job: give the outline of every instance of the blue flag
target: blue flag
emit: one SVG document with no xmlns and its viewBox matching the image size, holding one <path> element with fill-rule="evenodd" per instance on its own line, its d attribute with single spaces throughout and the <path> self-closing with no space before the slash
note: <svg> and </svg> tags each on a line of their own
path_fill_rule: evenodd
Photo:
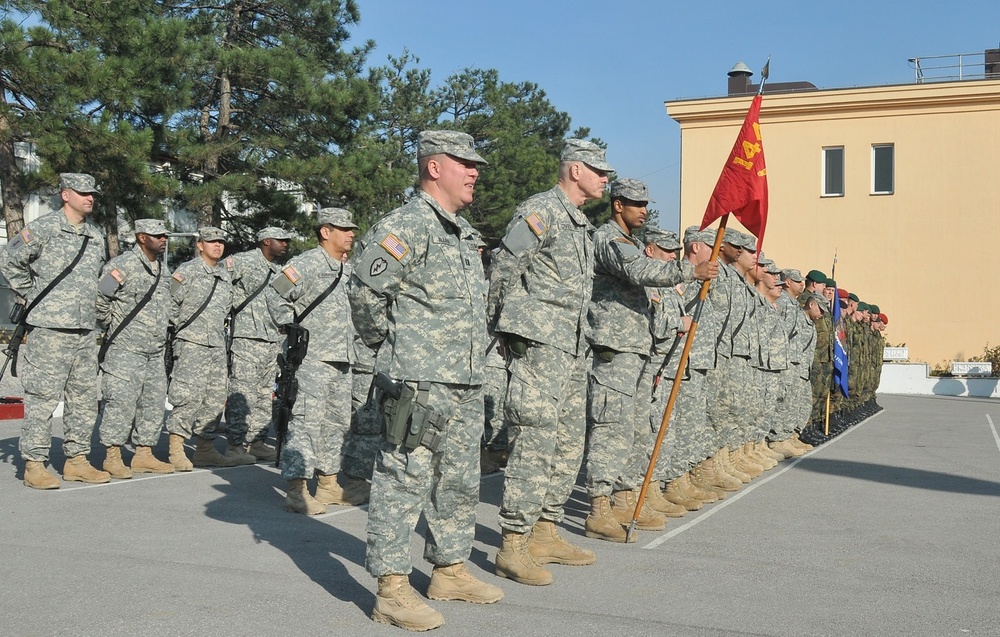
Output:
<svg viewBox="0 0 1000 637">
<path fill-rule="evenodd" d="M 846 334 L 844 323 L 841 313 L 840 303 L 836 287 L 832 303 L 833 345 L 833 378 L 836 385 L 840 390 L 844 397 L 848 397 L 848 356 L 845 348 Z"/>
</svg>

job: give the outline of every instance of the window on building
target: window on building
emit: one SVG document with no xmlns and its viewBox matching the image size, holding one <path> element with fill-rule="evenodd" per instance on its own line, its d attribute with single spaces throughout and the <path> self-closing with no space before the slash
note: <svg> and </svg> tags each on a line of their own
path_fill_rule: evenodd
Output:
<svg viewBox="0 0 1000 637">
<path fill-rule="evenodd" d="M 872 194 L 893 194 L 894 190 L 894 144 L 878 144 L 872 146 Z"/>
<path fill-rule="evenodd" d="M 844 183 L 844 149 L 841 145 L 837 147 L 829 147 L 823 148 L 823 186 L 822 195 L 825 197 L 844 196 L 845 192 Z"/>
</svg>

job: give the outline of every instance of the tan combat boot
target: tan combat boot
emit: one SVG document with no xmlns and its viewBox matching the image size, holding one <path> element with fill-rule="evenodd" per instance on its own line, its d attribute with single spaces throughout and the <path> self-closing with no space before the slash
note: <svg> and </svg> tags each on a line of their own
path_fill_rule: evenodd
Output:
<svg viewBox="0 0 1000 637">
<path fill-rule="evenodd" d="M 552 574 L 535 561 L 528 549 L 528 539 L 526 534 L 518 533 L 504 528 L 502 544 L 495 557 L 495 572 L 498 576 L 510 579 L 518 583 L 536 586 L 550 585 L 553 580 Z"/>
<path fill-rule="evenodd" d="M 103 464 L 103 468 L 105 472 L 109 473 L 112 478 L 119 479 L 132 479 L 132 472 L 129 467 L 124 464 L 120 446 L 110 446 L 106 448 L 106 457 Z"/>
<path fill-rule="evenodd" d="M 645 501 L 653 512 L 659 513 L 666 517 L 673 518 L 683 517 L 687 513 L 688 509 L 684 506 L 673 502 L 665 498 L 659 487 L 660 483 L 657 481 L 650 484 L 647 489 Z"/>
<path fill-rule="evenodd" d="M 406 575 L 387 575 L 378 578 L 378 589 L 372 619 L 379 623 L 394 625 L 412 631 L 421 632 L 437 628 L 444 624 L 444 619 L 441 614 L 416 597 Z"/>
<path fill-rule="evenodd" d="M 559 534 L 555 522 L 539 519 L 533 527 L 528 543 L 528 549 L 535 562 L 540 565 L 551 563 L 566 565 L 590 565 L 596 561 L 596 555 L 591 551 L 579 548 L 565 541 Z"/>
<path fill-rule="evenodd" d="M 695 511 L 700 510 L 703 506 L 703 502 L 699 499 L 692 498 L 684 492 L 682 478 L 677 478 L 667 483 L 666 487 L 663 492 L 663 497 L 667 500 L 683 507 L 689 511 Z"/>
<path fill-rule="evenodd" d="M 636 503 L 638 499 L 638 490 L 624 490 L 613 493 L 612 502 L 612 513 L 621 525 L 627 528 L 631 525 Z M 644 501 L 636 523 L 636 528 L 642 530 L 661 530 L 665 528 L 665 518 L 651 509 L 648 502 Z"/>
<path fill-rule="evenodd" d="M 622 543 L 627 542 L 627 534 L 625 529 L 612 512 L 609 496 L 599 496 L 591 499 L 591 511 L 585 521 L 585 533 L 587 537 Z M 634 542 L 637 539 L 633 536 L 630 540 Z"/>
<path fill-rule="evenodd" d="M 768 448 L 777 453 L 782 455 L 784 459 L 788 459 L 802 455 L 804 451 L 795 447 L 788 440 L 784 440 L 780 441 L 775 441 L 768 443 Z"/>
<path fill-rule="evenodd" d="M 133 473 L 146 473 L 167 474 L 172 473 L 176 470 L 172 464 L 159 461 L 153 454 L 151 447 L 139 445 L 132 459 L 131 468 Z"/>
<path fill-rule="evenodd" d="M 739 446 L 731 457 L 733 460 L 733 465 L 740 471 L 753 478 L 760 476 L 764 471 L 763 467 L 759 465 L 750 457 L 746 454 L 745 446 Z"/>
<path fill-rule="evenodd" d="M 787 458 L 783 453 L 771 449 L 765 439 L 755 444 L 755 449 L 761 454 L 772 459 L 773 460 L 778 463 L 779 463 Z"/>
<path fill-rule="evenodd" d="M 193 470 L 193 465 L 187 458 L 184 447 L 184 438 L 178 434 L 171 433 L 169 436 L 169 461 L 176 471 L 181 472 L 188 472 Z"/>
<path fill-rule="evenodd" d="M 275 447 L 268 445 L 265 440 L 258 440 L 251 443 L 247 449 L 248 453 L 254 456 L 258 462 L 274 462 L 277 458 L 277 453 Z"/>
<path fill-rule="evenodd" d="M 193 439 L 195 443 L 195 451 L 192 457 L 192 462 L 195 467 L 229 467 L 236 466 L 235 460 L 232 456 L 227 457 L 217 451 L 215 447 L 214 440 L 205 438 L 199 435 L 194 435 Z"/>
<path fill-rule="evenodd" d="M 742 483 L 724 473 L 717 470 L 717 464 L 715 459 L 706 459 L 697 465 L 691 472 L 690 481 L 693 486 L 697 488 L 710 491 L 714 493 L 718 496 L 718 492 L 732 492 L 738 490 L 742 485 Z"/>
<path fill-rule="evenodd" d="M 487 584 L 474 577 L 462 563 L 445 566 L 434 566 L 427 595 L 430 599 L 442 601 L 465 601 L 476 604 L 492 604 L 502 599 L 504 595 L 502 590 L 498 587 Z"/>
<path fill-rule="evenodd" d="M 290 479 L 289 486 L 286 496 L 285 503 L 286 510 L 307 515 L 317 515 L 325 513 L 326 509 L 325 505 L 317 500 L 309 493 L 307 483 L 305 479 Z"/>
<path fill-rule="evenodd" d="M 736 458 L 736 452 L 732 451 L 728 447 L 724 447 L 716 457 L 717 465 L 720 459 L 725 472 L 729 475 L 739 480 L 744 484 L 748 483 L 752 480 L 752 476 L 741 471 L 735 466 L 734 461 Z"/>
<path fill-rule="evenodd" d="M 680 492 L 691 499 L 704 503 L 713 503 L 725 498 L 725 493 L 721 488 L 711 485 L 711 488 L 705 488 L 696 486 L 691 482 L 690 473 L 686 473 L 679 478 Z M 714 465 L 717 474 L 719 468 L 718 463 L 716 461 Z"/>
<path fill-rule="evenodd" d="M 257 458 L 242 446 L 229 444 L 223 456 L 225 460 L 232 463 L 230 466 L 241 466 L 252 465 L 257 462 Z"/>
<path fill-rule="evenodd" d="M 757 463 L 765 467 L 765 470 L 769 470 L 777 466 L 780 463 L 775 459 L 776 453 L 770 451 L 763 442 L 750 442 L 748 451 Z"/>
<path fill-rule="evenodd" d="M 795 433 L 790 440 L 793 445 L 806 451 L 810 450 L 814 448 L 814 446 L 806 442 L 801 440 L 798 433 Z"/>
<path fill-rule="evenodd" d="M 327 475 L 319 474 L 315 499 L 321 503 L 327 505 L 345 505 L 352 506 L 361 504 L 365 501 L 364 497 L 356 492 L 352 493 L 341 487 L 337 480 L 337 475 Z"/>
<path fill-rule="evenodd" d="M 26 486 L 41 490 L 60 489 L 60 480 L 45 468 L 44 462 L 27 460 L 25 464 L 23 483 Z"/>
<path fill-rule="evenodd" d="M 105 471 L 99 470 L 92 466 L 84 455 L 77 455 L 66 460 L 63 471 L 63 480 L 68 481 L 77 481 L 95 484 L 106 483 L 110 481 L 111 475 Z"/>
</svg>

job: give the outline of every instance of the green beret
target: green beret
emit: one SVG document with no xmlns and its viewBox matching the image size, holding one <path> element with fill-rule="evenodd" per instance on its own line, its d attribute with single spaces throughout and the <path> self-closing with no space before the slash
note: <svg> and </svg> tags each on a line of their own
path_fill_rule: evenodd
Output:
<svg viewBox="0 0 1000 637">
<path fill-rule="evenodd" d="M 806 276 L 806 280 L 816 283 L 825 283 L 827 279 L 825 274 L 817 270 L 810 270 Z"/>
</svg>

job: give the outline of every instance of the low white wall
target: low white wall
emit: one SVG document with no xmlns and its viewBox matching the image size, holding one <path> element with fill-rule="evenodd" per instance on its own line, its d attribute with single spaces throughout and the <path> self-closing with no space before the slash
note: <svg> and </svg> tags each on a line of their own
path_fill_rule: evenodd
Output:
<svg viewBox="0 0 1000 637">
<path fill-rule="evenodd" d="M 927 364 L 915 363 L 884 363 L 877 393 L 896 394 L 984 397 L 1000 397 L 1000 378 L 991 377 L 977 378 L 932 377 L 928 375 L 929 370 Z"/>
</svg>

